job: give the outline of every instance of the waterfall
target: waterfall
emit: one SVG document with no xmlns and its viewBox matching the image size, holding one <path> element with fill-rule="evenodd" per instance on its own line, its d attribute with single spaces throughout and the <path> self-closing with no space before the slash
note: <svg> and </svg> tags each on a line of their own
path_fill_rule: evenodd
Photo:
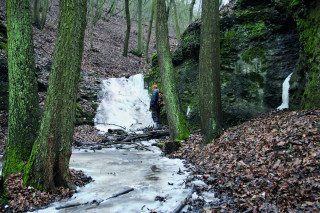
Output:
<svg viewBox="0 0 320 213">
<path fill-rule="evenodd" d="M 278 110 L 282 110 L 288 108 L 289 108 L 289 95 L 290 83 L 290 79 L 293 73 L 291 73 L 285 80 L 283 83 L 282 88 L 282 104 L 276 109 Z"/>
<path fill-rule="evenodd" d="M 186 115 L 189 116 L 191 109 L 189 105 L 187 108 L 187 110 Z"/>
<path fill-rule="evenodd" d="M 104 132 L 105 132 L 109 129 L 117 129 L 123 127 L 128 131 L 132 131 L 153 125 L 151 114 L 149 110 L 150 98 L 146 89 L 144 89 L 144 77 L 142 74 L 138 74 L 130 77 L 131 78 L 110 78 L 103 81 L 103 87 L 102 91 L 99 95 L 99 99 L 102 100 L 97 110 L 95 120 L 95 124 L 96 128 Z"/>
</svg>

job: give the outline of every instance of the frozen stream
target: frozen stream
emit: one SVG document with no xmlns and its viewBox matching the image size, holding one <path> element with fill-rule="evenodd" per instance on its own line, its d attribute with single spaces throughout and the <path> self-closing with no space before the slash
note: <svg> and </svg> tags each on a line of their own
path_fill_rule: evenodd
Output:
<svg viewBox="0 0 320 213">
<path fill-rule="evenodd" d="M 74 150 L 70 162 L 70 167 L 78 170 L 82 170 L 92 177 L 95 181 L 83 187 L 78 188 L 79 193 L 75 193 L 73 197 L 65 202 L 54 203 L 51 207 L 38 212 L 108 212 L 112 213 L 119 212 L 149 212 L 150 208 L 159 212 L 170 212 L 176 208 L 179 202 L 183 200 L 190 189 L 185 189 L 184 180 L 188 173 L 181 174 L 177 174 L 180 168 L 183 172 L 184 168 L 182 161 L 177 159 L 169 159 L 165 157 L 161 157 L 161 151 L 156 147 L 148 147 L 153 151 L 142 151 L 126 146 L 127 149 L 118 149 L 114 148 L 92 151 L 79 150 Z M 130 188 L 135 190 L 116 198 L 113 198 L 103 202 L 98 206 L 94 204 L 90 205 L 89 204 L 66 209 L 56 210 L 55 207 L 78 203 L 83 203 L 90 202 L 94 200 L 103 200 L 114 194 Z M 166 202 L 155 201 L 156 196 L 168 197 Z M 152 142 L 143 142 L 146 146 Z"/>
</svg>

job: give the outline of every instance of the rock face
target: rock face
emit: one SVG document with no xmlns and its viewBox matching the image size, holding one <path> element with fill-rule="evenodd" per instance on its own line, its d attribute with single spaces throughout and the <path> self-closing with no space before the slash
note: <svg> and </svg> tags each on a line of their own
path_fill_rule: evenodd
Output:
<svg viewBox="0 0 320 213">
<path fill-rule="evenodd" d="M 292 72 L 299 57 L 299 36 L 295 21 L 274 7 L 270 7 L 270 1 L 259 1 L 261 6 L 251 5 L 249 0 L 234 6 L 237 11 L 234 15 L 229 15 L 221 19 L 221 75 L 222 97 L 224 119 L 226 126 L 233 125 L 256 116 L 259 114 L 275 108 L 281 104 L 282 100 L 282 84 L 286 77 Z M 182 107 L 186 115 L 188 121 L 192 129 L 199 128 L 198 70 L 198 62 L 200 42 L 200 29 L 201 23 L 198 21 L 190 25 L 182 35 L 180 45 L 173 53 L 173 61 L 175 68 L 176 80 Z M 150 75 L 157 82 L 156 76 L 154 68 Z M 256 4 L 257 2 L 250 1 Z"/>
<path fill-rule="evenodd" d="M 9 96 L 8 89 L 8 65 L 6 61 L 0 58 L 0 110 L 8 110 L 8 94 Z"/>
</svg>

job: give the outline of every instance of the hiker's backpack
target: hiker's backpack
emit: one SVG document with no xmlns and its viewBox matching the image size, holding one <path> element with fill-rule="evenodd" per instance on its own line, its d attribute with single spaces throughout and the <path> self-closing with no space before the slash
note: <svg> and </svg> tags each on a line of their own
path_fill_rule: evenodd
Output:
<svg viewBox="0 0 320 213">
<path fill-rule="evenodd" d="M 164 103 L 163 102 L 163 95 L 160 91 L 158 94 L 158 96 L 157 103 L 160 108 L 162 108 Z"/>
</svg>

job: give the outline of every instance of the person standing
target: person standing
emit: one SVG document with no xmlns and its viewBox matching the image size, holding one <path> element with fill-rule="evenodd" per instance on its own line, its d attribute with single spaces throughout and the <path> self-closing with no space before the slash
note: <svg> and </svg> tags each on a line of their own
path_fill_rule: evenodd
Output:
<svg viewBox="0 0 320 213">
<path fill-rule="evenodd" d="M 159 107 L 158 102 L 160 90 L 159 90 L 157 85 L 153 85 L 153 92 L 150 103 L 150 108 L 152 112 L 152 118 L 155 123 L 155 129 L 159 129 L 161 128 L 160 111 L 160 105 Z"/>
</svg>

